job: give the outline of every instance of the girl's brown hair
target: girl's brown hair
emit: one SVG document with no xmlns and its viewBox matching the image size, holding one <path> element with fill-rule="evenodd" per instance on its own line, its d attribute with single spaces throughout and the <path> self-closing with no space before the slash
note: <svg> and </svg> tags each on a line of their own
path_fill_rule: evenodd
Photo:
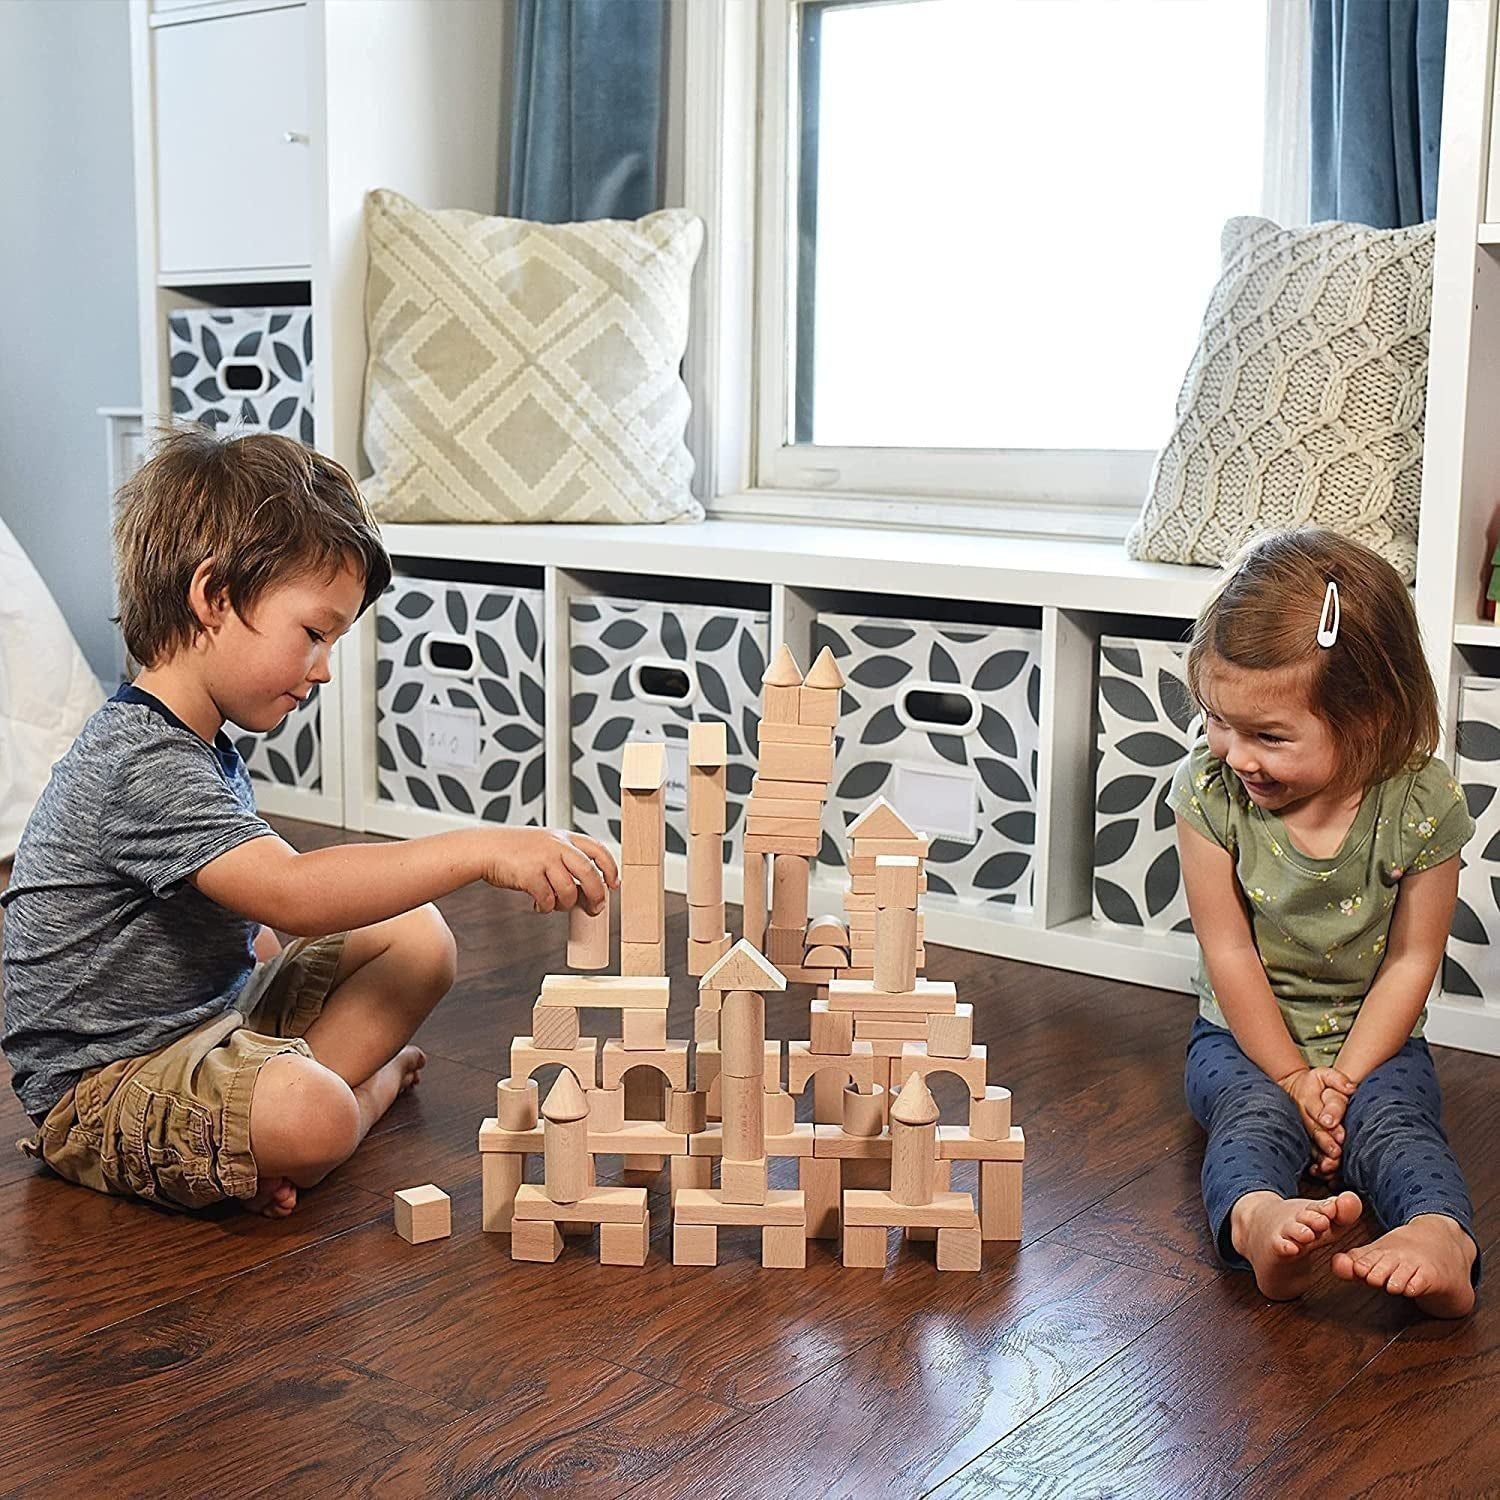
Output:
<svg viewBox="0 0 1500 1500">
<path fill-rule="evenodd" d="M 120 488 L 114 531 L 121 629 L 131 656 L 144 665 L 153 665 L 193 642 L 201 627 L 189 604 L 189 586 L 198 566 L 210 558 L 209 596 L 223 595 L 243 619 L 270 586 L 308 572 L 333 574 L 345 561 L 364 575 L 363 611 L 389 584 L 392 568 L 375 523 L 353 479 L 339 463 L 280 435 L 259 432 L 227 439 L 197 426 L 167 432 L 145 464 Z"/>
<path fill-rule="evenodd" d="M 1320 527 L 1265 533 L 1247 546 L 1196 621 L 1187 658 L 1188 685 L 1201 703 L 1200 683 L 1214 658 L 1245 669 L 1282 671 L 1300 675 L 1312 711 L 1328 725 L 1339 755 L 1339 785 L 1351 789 L 1370 785 L 1415 767 L 1436 751 L 1439 734 L 1438 702 L 1423 650 L 1411 595 L 1393 568 L 1369 548 Z M 1338 587 L 1341 617 L 1336 643 L 1326 649 L 1316 642 L 1329 581 Z"/>
</svg>

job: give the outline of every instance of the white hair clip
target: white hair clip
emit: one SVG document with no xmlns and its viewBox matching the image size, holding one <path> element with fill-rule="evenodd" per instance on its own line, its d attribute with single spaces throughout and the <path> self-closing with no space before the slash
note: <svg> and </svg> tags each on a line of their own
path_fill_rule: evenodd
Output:
<svg viewBox="0 0 1500 1500">
<path fill-rule="evenodd" d="M 1336 581 L 1328 580 L 1327 587 L 1316 638 L 1318 646 L 1329 649 L 1337 642 L 1341 619 L 1340 598 Z"/>
</svg>

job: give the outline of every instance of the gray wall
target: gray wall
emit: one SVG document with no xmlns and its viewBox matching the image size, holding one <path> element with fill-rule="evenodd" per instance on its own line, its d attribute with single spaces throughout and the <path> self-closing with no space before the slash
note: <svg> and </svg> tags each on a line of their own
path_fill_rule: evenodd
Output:
<svg viewBox="0 0 1500 1500">
<path fill-rule="evenodd" d="M 0 513 L 47 582 L 96 672 L 108 683 L 117 668 L 116 634 L 108 619 L 112 598 L 104 424 L 97 407 L 139 405 L 128 13 L 126 0 L 0 0 L 0 51 L 6 78 L 0 90 L 0 197 L 6 222 L 0 237 Z"/>
</svg>

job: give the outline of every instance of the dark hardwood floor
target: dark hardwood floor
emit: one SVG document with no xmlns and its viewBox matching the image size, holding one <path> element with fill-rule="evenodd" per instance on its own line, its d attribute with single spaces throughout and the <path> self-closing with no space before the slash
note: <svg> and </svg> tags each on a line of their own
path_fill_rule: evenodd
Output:
<svg viewBox="0 0 1500 1500">
<path fill-rule="evenodd" d="M 1200 1138 L 1181 1101 L 1181 1057 L 1191 1014 L 1187 997 L 933 948 L 928 972 L 957 980 L 991 1052 L 991 1080 L 1009 1085 L 1029 1141 L 1022 1245 L 987 1246 L 981 1275 L 936 1274 L 929 1246 L 903 1248 L 883 1273 L 841 1270 L 831 1243 L 811 1244 L 806 1272 L 760 1270 L 754 1231 L 723 1231 L 718 1269 L 672 1267 L 663 1180 L 652 1194 L 653 1252 L 646 1269 L 602 1268 L 580 1240 L 552 1267 L 511 1262 L 506 1238 L 481 1233 L 476 1132 L 544 972 L 562 965 L 565 924 L 482 888 L 442 903 L 460 943 L 460 981 L 419 1036 L 431 1059 L 420 1090 L 399 1102 L 355 1156 L 281 1223 L 231 1210 L 190 1218 L 66 1186 L 7 1149 L 25 1122 L 7 1086 L 0 1114 L 0 1494 L 29 1496 L 254 1494 L 760 1496 L 819 1495 L 1232 1496 L 1481 1495 L 1500 1490 L 1500 1313 L 1492 1296 L 1459 1326 L 1423 1321 L 1407 1303 L 1320 1276 L 1303 1302 L 1277 1305 L 1214 1265 L 1197 1196 Z M 1500 1060 L 1439 1049 L 1449 1129 L 1475 1194 L 1482 1241 L 1493 1244 L 1500 1210 Z M 431 1180 L 453 1195 L 453 1237 L 412 1248 L 392 1230 L 391 1191 Z M 772 1035 L 806 1036 L 806 990 L 767 1008 Z M 691 990 L 684 981 L 672 1004 L 673 1035 L 690 1035 Z M 326 830 L 285 823 L 287 836 L 303 847 L 328 840 Z M 681 899 L 668 922 L 671 952 L 684 948 Z"/>
</svg>

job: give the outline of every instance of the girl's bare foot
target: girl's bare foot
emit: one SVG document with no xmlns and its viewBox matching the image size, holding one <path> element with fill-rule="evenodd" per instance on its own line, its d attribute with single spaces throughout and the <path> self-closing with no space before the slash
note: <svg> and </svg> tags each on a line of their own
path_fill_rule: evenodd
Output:
<svg viewBox="0 0 1500 1500">
<path fill-rule="evenodd" d="M 285 1176 L 261 1182 L 255 1195 L 246 1201 L 245 1208 L 271 1218 L 285 1218 L 293 1212 L 297 1203 L 297 1187 Z"/>
<path fill-rule="evenodd" d="M 1348 1280 L 1359 1279 L 1390 1294 L 1411 1297 L 1428 1316 L 1448 1318 L 1464 1317 L 1472 1310 L 1476 1299 L 1470 1276 L 1477 1249 L 1473 1241 L 1455 1220 L 1443 1214 L 1422 1214 L 1350 1253 L 1339 1252 L 1332 1259 L 1334 1273 Z"/>
<path fill-rule="evenodd" d="M 1231 1239 L 1235 1249 L 1251 1263 L 1259 1290 L 1271 1300 L 1289 1300 L 1303 1293 L 1313 1268 L 1308 1253 L 1360 1219 L 1364 1207 L 1356 1194 L 1346 1191 L 1322 1200 L 1296 1198 L 1284 1199 L 1269 1190 L 1244 1194 L 1231 1210 Z"/>
<path fill-rule="evenodd" d="M 361 1122 L 360 1139 L 380 1119 L 399 1095 L 408 1091 L 418 1083 L 427 1059 L 425 1052 L 414 1044 L 408 1044 L 366 1080 L 353 1089 L 360 1108 Z"/>
</svg>

